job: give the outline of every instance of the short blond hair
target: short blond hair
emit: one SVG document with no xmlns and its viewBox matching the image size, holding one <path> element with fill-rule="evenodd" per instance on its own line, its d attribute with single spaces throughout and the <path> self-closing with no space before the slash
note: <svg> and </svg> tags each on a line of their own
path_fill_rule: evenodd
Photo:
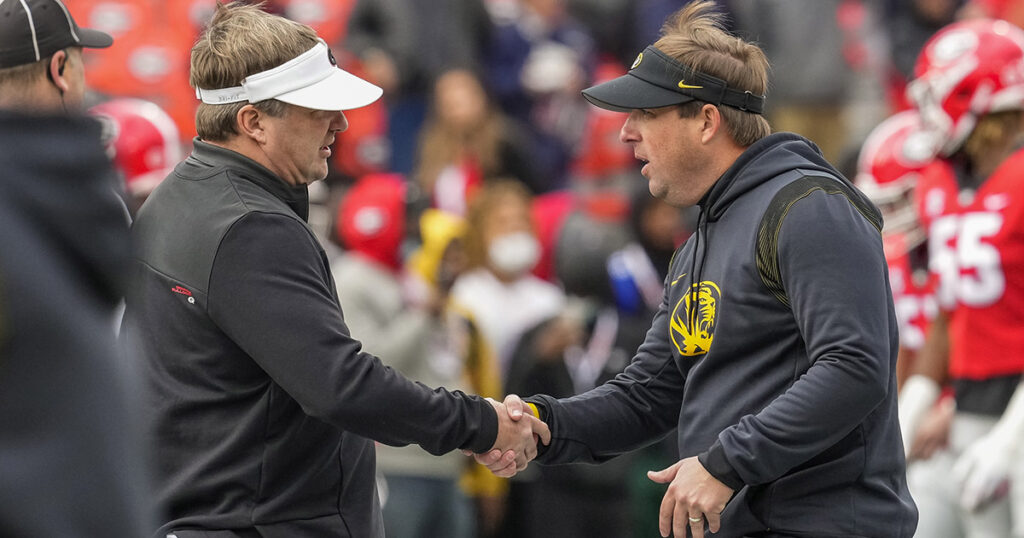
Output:
<svg viewBox="0 0 1024 538">
<path fill-rule="evenodd" d="M 191 49 L 190 84 L 193 88 L 218 89 L 239 86 L 246 77 L 279 66 L 312 48 L 319 41 L 316 32 L 308 26 L 262 11 L 262 3 L 251 4 L 236 1 L 225 4 L 219 2 L 211 23 Z M 247 102 L 220 105 L 200 104 L 196 113 L 196 129 L 201 140 L 224 141 L 238 134 L 235 123 L 238 112 Z M 272 116 L 282 116 L 287 106 L 282 102 L 272 99 L 254 104 L 259 110 Z"/>
<path fill-rule="evenodd" d="M 723 79 L 729 87 L 759 95 L 765 95 L 767 91 L 769 63 L 764 53 L 758 46 L 731 35 L 725 30 L 722 14 L 716 10 L 716 3 L 706 0 L 692 2 L 671 16 L 662 27 L 662 36 L 653 46 L 669 56 L 693 69 Z M 729 133 L 738 145 L 745 147 L 770 134 L 771 129 L 766 119 L 761 115 L 727 106 L 719 108 Z M 689 117 L 695 115 L 705 103 L 694 101 L 680 106 L 680 114 Z"/>
</svg>

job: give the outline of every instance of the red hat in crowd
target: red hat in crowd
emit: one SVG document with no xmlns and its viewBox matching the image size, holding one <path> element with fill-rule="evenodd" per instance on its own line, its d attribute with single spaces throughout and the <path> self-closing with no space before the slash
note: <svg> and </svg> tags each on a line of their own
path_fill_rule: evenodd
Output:
<svg viewBox="0 0 1024 538">
<path fill-rule="evenodd" d="M 382 173 L 367 175 L 359 179 L 349 190 L 339 205 L 336 223 L 336 233 L 339 240 L 346 248 L 359 253 L 395 270 L 401 268 L 400 247 L 405 233 L 405 207 L 406 183 L 400 174 Z"/>
</svg>

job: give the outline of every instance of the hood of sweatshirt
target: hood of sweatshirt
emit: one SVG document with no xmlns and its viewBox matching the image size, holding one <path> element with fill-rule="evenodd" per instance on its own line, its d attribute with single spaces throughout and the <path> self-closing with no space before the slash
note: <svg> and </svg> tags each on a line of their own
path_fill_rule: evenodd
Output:
<svg viewBox="0 0 1024 538">
<path fill-rule="evenodd" d="M 793 169 L 795 164 L 799 162 L 801 168 L 810 171 L 820 171 L 849 183 L 836 168 L 826 161 L 818 147 L 808 139 L 792 133 L 776 133 L 763 138 L 751 145 L 715 183 L 698 203 L 703 215 L 701 219 L 705 222 L 713 222 L 721 218 L 737 198 L 771 178 Z"/>
</svg>

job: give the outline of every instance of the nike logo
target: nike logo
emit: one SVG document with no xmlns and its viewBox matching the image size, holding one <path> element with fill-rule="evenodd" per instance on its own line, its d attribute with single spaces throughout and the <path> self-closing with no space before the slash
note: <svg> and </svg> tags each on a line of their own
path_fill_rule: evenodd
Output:
<svg viewBox="0 0 1024 538">
<path fill-rule="evenodd" d="M 702 89 L 703 87 L 704 86 L 690 85 L 686 84 L 684 80 L 680 80 L 678 84 L 678 87 L 682 89 Z"/>
</svg>

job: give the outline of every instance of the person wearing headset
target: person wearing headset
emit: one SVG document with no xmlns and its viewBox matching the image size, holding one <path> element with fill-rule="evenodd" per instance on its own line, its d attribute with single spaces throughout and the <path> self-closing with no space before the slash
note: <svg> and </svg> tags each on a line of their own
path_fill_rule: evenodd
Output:
<svg viewBox="0 0 1024 538">
<path fill-rule="evenodd" d="M 138 404 L 130 397 L 137 384 L 116 347 L 113 324 L 130 259 L 127 218 L 113 189 L 117 181 L 100 140 L 100 124 L 81 110 L 85 84 L 82 47 L 102 48 L 112 44 L 110 35 L 78 27 L 65 5 L 58 0 L 0 0 L 0 273 L 0 438 L 0 536 L 145 536 L 156 518 L 146 471 Z"/>
<path fill-rule="evenodd" d="M 102 32 L 78 27 L 67 8 L 60 0 L 27 0 L 14 2 L 0 3 L 0 109 L 18 110 L 38 113 L 51 112 L 75 112 L 81 110 L 85 89 L 84 65 L 82 59 L 82 48 L 107 48 L 113 43 L 112 37 Z"/>
</svg>

